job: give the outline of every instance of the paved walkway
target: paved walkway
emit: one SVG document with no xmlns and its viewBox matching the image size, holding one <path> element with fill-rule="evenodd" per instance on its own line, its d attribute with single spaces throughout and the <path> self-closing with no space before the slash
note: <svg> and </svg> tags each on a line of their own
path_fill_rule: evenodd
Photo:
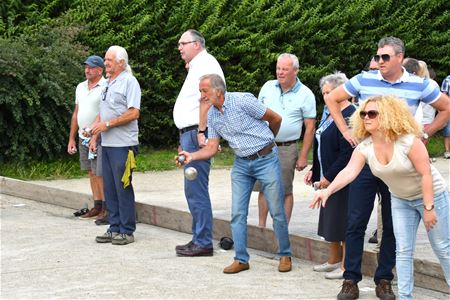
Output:
<svg viewBox="0 0 450 300">
<path fill-rule="evenodd" d="M 133 178 L 133 185 L 135 190 L 137 202 L 161 206 L 189 212 L 185 199 L 183 187 L 183 170 L 173 170 L 173 171 L 134 173 Z M 317 238 L 317 228 L 319 211 L 307 208 L 314 195 L 314 190 L 303 183 L 305 171 L 297 172 L 294 182 L 294 208 L 289 228 L 291 234 Z M 231 190 L 230 169 L 212 169 L 210 176 L 210 192 L 214 217 L 230 221 L 231 209 Z M 69 180 L 35 181 L 35 183 L 47 186 L 60 188 L 64 190 L 81 192 L 89 194 L 90 190 L 88 178 Z M 431 249 L 424 226 L 420 226 L 418 231 L 415 257 L 424 258 L 434 262 L 438 262 Z M 251 197 L 248 220 L 248 224 L 258 226 L 258 214 L 257 193 L 253 192 Z M 446 180 L 448 186 L 450 186 L 450 161 L 438 158 L 434 163 Z M 366 231 L 366 239 L 365 248 L 369 250 L 375 249 L 374 245 L 366 242 L 376 227 L 376 204 Z M 267 228 L 272 228 L 272 223 L 269 215 L 267 223 Z M 92 201 L 86 200 L 86 205 L 92 206 Z"/>
<path fill-rule="evenodd" d="M 276 270 L 277 261 L 273 259 L 275 255 L 265 252 L 252 252 L 251 271 L 231 278 L 221 274 L 222 270 L 232 259 L 233 253 L 220 251 L 216 246 L 214 258 L 197 258 L 185 260 L 175 257 L 174 246 L 188 241 L 191 237 L 183 233 L 169 231 L 144 224 L 138 224 L 136 235 L 137 242 L 120 250 L 114 247 L 101 247 L 93 242 L 93 236 L 104 233 L 105 227 L 98 227 L 88 221 L 82 222 L 72 216 L 73 210 L 51 206 L 6 195 L 0 190 L 2 204 L 1 225 L 2 274 L 1 298 L 50 298 L 53 288 L 56 298 L 243 298 L 274 298 L 333 299 L 340 289 L 341 280 L 333 281 L 323 279 L 323 275 L 311 271 L 313 263 L 296 259 L 294 271 L 283 277 Z M 178 225 L 171 228 L 190 228 L 190 217 L 183 190 L 183 170 L 135 173 L 133 179 L 137 202 L 152 209 L 159 207 L 167 208 L 166 215 L 150 212 L 152 220 L 159 218 Z M 89 182 L 87 178 L 68 180 L 33 181 L 34 187 L 27 192 L 27 183 L 1 178 L 1 187 L 14 195 L 75 208 L 87 204 L 91 206 Z M 320 262 L 317 248 L 302 237 L 318 240 L 317 232 L 318 210 L 309 210 L 308 205 L 314 194 L 313 188 L 303 185 L 304 171 L 296 174 L 294 189 L 295 202 L 293 216 L 289 227 L 291 236 L 300 253 L 299 257 Z M 210 191 L 216 227 L 229 228 L 231 200 L 230 169 L 212 169 L 210 177 Z M 427 240 L 425 231 L 422 225 L 419 230 L 415 256 L 417 260 L 415 268 L 425 274 L 442 273 L 439 266 L 429 266 L 437 261 Z M 250 205 L 248 223 L 250 227 L 249 234 L 262 240 L 270 230 L 257 229 L 257 194 L 253 193 Z M 362 299 L 373 299 L 373 283 L 369 277 L 361 283 Z M 449 184 L 450 165 L 448 160 L 438 159 L 435 164 Z M 427 297 L 419 297 L 420 288 L 416 288 L 416 299 L 448 299 L 448 295 L 426 291 Z M 367 231 L 369 235 L 376 228 L 376 210 L 372 215 Z M 107 266 L 122 274 L 120 282 L 116 280 L 117 276 L 107 272 Z M 425 279 L 421 286 L 433 288 L 436 282 Z M 373 252 L 374 245 L 365 243 L 366 254 Z M 21 216 L 15 213 L 27 212 L 28 207 L 32 207 L 30 214 Z M 91 278 L 102 278 L 100 284 Z M 438 285 L 442 288 L 443 280 L 439 279 Z M 27 203 L 25 207 L 13 205 Z M 271 228 L 270 216 L 267 228 Z M 67 283 L 63 284 L 58 279 Z"/>
<path fill-rule="evenodd" d="M 278 261 L 274 259 L 274 255 L 266 252 L 250 250 L 251 260 L 251 270 L 232 275 L 223 274 L 222 269 L 232 261 L 233 251 L 223 251 L 216 246 L 213 257 L 193 258 L 175 257 L 174 246 L 181 241 L 187 241 L 191 235 L 140 223 L 135 234 L 136 242 L 126 246 L 119 246 L 95 243 L 94 236 L 102 232 L 105 227 L 97 227 L 92 222 L 76 219 L 72 214 L 73 210 L 61 207 L 1 194 L 1 275 L 0 298 L 5 299 L 306 299 L 335 299 L 341 285 L 341 280 L 324 280 L 322 273 L 313 272 L 311 261 L 293 259 L 294 269 L 288 273 L 279 273 L 277 269 Z M 361 299 L 376 299 L 372 279 L 366 276 L 359 284 Z M 448 299 L 448 294 L 415 287 L 415 299 Z"/>
</svg>

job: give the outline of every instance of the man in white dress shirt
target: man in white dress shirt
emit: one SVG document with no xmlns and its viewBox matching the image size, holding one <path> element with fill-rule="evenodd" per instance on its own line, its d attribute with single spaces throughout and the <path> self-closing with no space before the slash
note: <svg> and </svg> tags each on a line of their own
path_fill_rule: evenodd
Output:
<svg viewBox="0 0 450 300">
<path fill-rule="evenodd" d="M 205 40 L 201 33 L 192 28 L 183 33 L 178 42 L 178 48 L 188 70 L 187 76 L 174 106 L 173 115 L 174 121 L 180 133 L 180 149 L 189 152 L 195 152 L 207 144 L 207 113 L 210 106 L 206 105 L 200 106 L 199 78 L 207 74 L 217 74 L 224 79 L 223 71 L 215 58 L 205 50 Z M 192 226 L 192 239 L 188 244 L 176 246 L 176 252 L 178 256 L 213 256 L 212 229 L 213 221 L 211 203 L 208 189 L 210 166 L 210 160 L 200 160 L 188 164 L 184 167 L 194 167 L 198 173 L 197 178 L 191 181 L 184 179 L 185 195 L 193 219 Z"/>
</svg>

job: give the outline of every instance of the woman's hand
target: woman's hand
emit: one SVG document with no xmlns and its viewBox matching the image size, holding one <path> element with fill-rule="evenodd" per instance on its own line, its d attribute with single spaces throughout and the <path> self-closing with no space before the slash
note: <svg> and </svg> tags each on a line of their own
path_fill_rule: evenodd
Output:
<svg viewBox="0 0 450 300">
<path fill-rule="evenodd" d="M 423 217 L 423 221 L 427 232 L 433 229 L 434 225 L 438 222 L 436 214 L 435 209 L 433 209 L 429 211 L 428 210 L 424 210 Z"/>
<path fill-rule="evenodd" d="M 329 197 L 328 191 L 327 190 L 323 190 L 315 194 L 313 201 L 310 203 L 309 208 L 315 209 L 313 208 L 319 208 L 321 204 L 324 208 Z"/>
<path fill-rule="evenodd" d="M 310 185 L 311 187 L 312 183 L 312 171 L 308 171 L 305 175 L 304 178 L 304 182 L 306 185 Z"/>
</svg>

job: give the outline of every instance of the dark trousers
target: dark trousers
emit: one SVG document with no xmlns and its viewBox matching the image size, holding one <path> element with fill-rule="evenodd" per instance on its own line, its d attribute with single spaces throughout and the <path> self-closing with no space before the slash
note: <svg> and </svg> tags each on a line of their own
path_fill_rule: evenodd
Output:
<svg viewBox="0 0 450 300">
<path fill-rule="evenodd" d="M 362 280 L 361 267 L 365 232 L 373 209 L 375 196 L 378 192 L 381 197 L 383 232 L 382 239 L 378 261 L 378 266 L 375 273 L 374 280 L 377 285 L 380 279 L 392 280 L 394 278 L 392 271 L 395 265 L 395 238 L 393 233 L 393 229 L 391 211 L 391 200 L 388 188 L 381 179 L 374 176 L 370 170 L 369 166 L 366 164 L 357 178 L 351 183 L 349 189 L 347 226 L 346 237 L 346 244 L 345 267 L 344 278 L 353 280 L 356 283 Z"/>
<path fill-rule="evenodd" d="M 196 179 L 191 181 L 186 179 L 184 181 L 184 190 L 190 212 L 192 216 L 192 231 L 193 235 L 192 240 L 196 245 L 206 248 L 213 248 L 212 237 L 212 232 L 213 220 L 211 202 L 208 188 L 209 186 L 210 160 L 200 160 L 194 161 L 184 167 L 193 167 L 197 170 L 198 174 Z M 197 134 L 197 130 L 191 130 L 180 135 L 180 143 L 183 150 L 190 152 L 194 152 L 200 149 L 198 145 Z"/>
<path fill-rule="evenodd" d="M 131 182 L 127 188 L 123 189 L 123 184 L 121 180 L 125 169 L 125 165 L 128 155 L 129 147 L 103 147 L 102 160 L 104 187 L 104 192 L 108 213 L 108 220 L 110 224 L 108 231 L 126 234 L 132 234 L 136 228 L 135 205 L 135 197 L 133 188 Z"/>
</svg>

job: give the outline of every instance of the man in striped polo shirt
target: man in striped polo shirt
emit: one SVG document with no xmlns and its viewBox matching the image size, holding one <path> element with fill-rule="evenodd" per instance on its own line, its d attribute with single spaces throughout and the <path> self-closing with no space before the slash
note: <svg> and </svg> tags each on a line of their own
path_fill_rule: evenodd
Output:
<svg viewBox="0 0 450 300">
<path fill-rule="evenodd" d="M 339 103 L 351 97 L 357 97 L 361 102 L 373 95 L 395 95 L 405 100 L 413 114 L 421 102 L 429 104 L 439 112 L 434 120 L 423 134 L 424 140 L 443 127 L 449 118 L 450 101 L 448 97 L 440 92 L 438 87 L 430 81 L 408 73 L 403 67 L 402 63 L 405 53 L 404 43 L 400 39 L 393 37 L 384 37 L 378 43 L 378 49 L 374 59 L 378 64 L 379 70 L 366 72 L 356 75 L 344 84 L 325 96 L 325 101 L 337 126 L 345 138 L 355 147 L 358 141 L 352 136 L 351 129 L 348 128 L 339 108 Z M 359 290 L 357 284 L 362 278 L 361 271 L 361 264 L 365 231 L 373 208 L 374 199 L 377 192 L 381 194 L 383 233 L 379 256 L 379 263 L 374 278 L 377 296 L 381 299 L 395 299 L 391 286 L 391 282 L 394 277 L 392 271 L 395 265 L 395 252 L 396 248 L 392 222 L 390 196 L 387 186 L 378 178 L 373 176 L 367 164 L 360 174 L 350 186 L 348 208 L 348 220 L 346 236 L 346 246 L 344 281 L 341 291 L 338 295 L 338 299 L 355 299 L 359 297 Z"/>
</svg>

